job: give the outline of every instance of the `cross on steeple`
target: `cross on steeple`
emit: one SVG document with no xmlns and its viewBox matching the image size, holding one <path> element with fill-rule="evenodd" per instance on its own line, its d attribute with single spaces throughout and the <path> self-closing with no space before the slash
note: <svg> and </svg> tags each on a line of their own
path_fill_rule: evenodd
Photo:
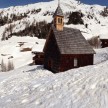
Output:
<svg viewBox="0 0 108 108">
<path fill-rule="evenodd" d="M 58 0 L 58 6 L 60 6 L 60 0 Z"/>
</svg>

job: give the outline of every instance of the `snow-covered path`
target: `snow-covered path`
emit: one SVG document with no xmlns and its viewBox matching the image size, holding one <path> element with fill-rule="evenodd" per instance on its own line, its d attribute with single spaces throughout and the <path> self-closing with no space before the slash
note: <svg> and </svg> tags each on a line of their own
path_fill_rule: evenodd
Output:
<svg viewBox="0 0 108 108">
<path fill-rule="evenodd" d="M 27 66 L 8 73 L 0 73 L 0 108 L 51 108 L 108 108 L 108 61 L 105 62 L 100 64 L 92 66 L 84 67 L 78 69 L 70 70 L 64 73 L 53 74 L 49 71 L 45 70 L 40 66 Z"/>
</svg>

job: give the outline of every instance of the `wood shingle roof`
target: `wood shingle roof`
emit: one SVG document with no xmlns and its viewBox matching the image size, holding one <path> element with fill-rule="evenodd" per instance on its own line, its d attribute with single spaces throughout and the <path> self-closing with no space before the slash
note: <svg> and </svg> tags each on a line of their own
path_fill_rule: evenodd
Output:
<svg viewBox="0 0 108 108">
<path fill-rule="evenodd" d="M 57 41 L 57 44 L 59 48 L 61 54 L 95 54 L 95 52 L 92 47 L 91 47 L 87 41 L 83 36 L 80 31 L 81 30 L 70 28 L 64 27 L 63 31 L 60 31 L 56 30 L 56 29 L 54 25 L 52 25 L 52 29 L 54 33 L 56 41 Z"/>
</svg>

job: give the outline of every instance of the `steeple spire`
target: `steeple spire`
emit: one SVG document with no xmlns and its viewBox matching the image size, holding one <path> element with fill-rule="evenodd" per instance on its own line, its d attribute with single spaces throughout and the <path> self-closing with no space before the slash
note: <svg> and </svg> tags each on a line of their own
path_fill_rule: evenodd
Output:
<svg viewBox="0 0 108 108">
<path fill-rule="evenodd" d="M 63 31 L 64 21 L 64 17 L 63 12 L 60 6 L 60 0 L 58 0 L 58 6 L 53 16 L 54 20 L 53 18 L 53 23 L 57 30 L 62 31 Z"/>
<path fill-rule="evenodd" d="M 60 6 L 60 0 L 58 0 L 58 6 Z"/>
<path fill-rule="evenodd" d="M 63 12 L 60 6 L 60 0 L 58 0 L 58 6 L 53 16 L 53 17 L 58 16 L 63 16 L 64 18 Z"/>
</svg>

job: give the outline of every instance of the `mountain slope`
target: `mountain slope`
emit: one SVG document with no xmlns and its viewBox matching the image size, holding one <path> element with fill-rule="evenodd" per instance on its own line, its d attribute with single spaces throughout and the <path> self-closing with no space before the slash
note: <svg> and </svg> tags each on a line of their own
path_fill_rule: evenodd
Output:
<svg viewBox="0 0 108 108">
<path fill-rule="evenodd" d="M 93 36 L 102 34 L 103 32 L 106 33 L 107 33 L 108 25 L 108 16 L 105 16 L 101 15 L 102 11 L 104 11 L 105 6 L 93 5 L 89 5 L 83 4 L 75 0 L 62 0 L 61 3 L 61 7 L 64 13 L 65 17 L 65 26 L 77 28 L 81 30 L 83 34 L 86 38 L 89 38 Z M 52 15 L 53 15 L 56 8 L 58 4 L 58 0 L 53 0 L 55 1 L 45 2 L 44 2 L 22 6 L 11 7 L 3 9 L 0 9 L 0 14 L 1 18 L 7 20 L 7 22 L 0 27 L 0 37 L 2 37 L 4 32 L 7 27 L 8 29 L 10 24 L 13 24 L 12 31 L 17 33 L 18 32 L 23 30 L 28 26 L 32 25 L 34 22 L 38 22 L 41 21 L 46 20 L 48 23 L 52 21 Z M 68 21 L 68 17 L 70 12 L 75 12 L 73 11 L 78 11 L 83 13 L 84 14 L 83 18 L 84 22 L 84 25 L 76 25 L 70 24 L 72 25 L 66 25 L 67 21 Z M 9 34 L 10 33 L 5 33 L 5 36 L 8 36 Z M 85 24 L 89 25 L 88 26 L 88 28 L 85 27 Z"/>
</svg>

